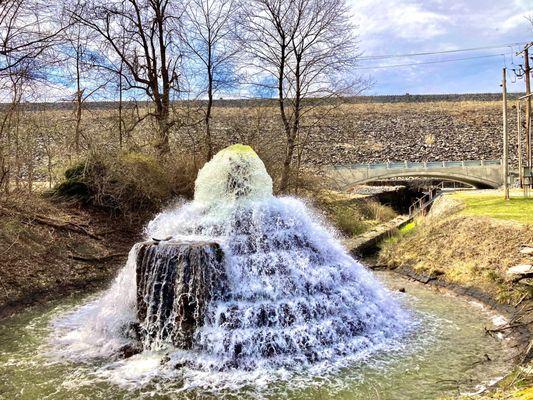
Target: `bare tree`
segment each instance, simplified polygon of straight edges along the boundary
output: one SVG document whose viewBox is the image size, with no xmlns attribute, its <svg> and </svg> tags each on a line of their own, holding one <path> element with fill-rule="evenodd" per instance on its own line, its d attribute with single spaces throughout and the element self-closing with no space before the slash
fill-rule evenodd
<svg viewBox="0 0 533 400">
<path fill-rule="evenodd" d="M 323 102 L 332 97 L 360 90 L 361 81 L 350 74 L 358 55 L 356 39 L 348 8 L 344 0 L 250 0 L 244 8 L 240 21 L 246 21 L 246 34 L 241 37 L 241 42 L 251 61 L 245 63 L 246 67 L 262 79 L 257 83 L 276 92 L 280 115 L 286 138 L 286 150 L 284 156 L 279 189 L 284 192 L 289 189 L 292 165 L 300 134 L 303 115 L 320 103 L 319 98 Z"/>
<path fill-rule="evenodd" d="M 9 104 L 4 111 L 0 125 L 0 157 L 2 168 L 2 178 L 1 183 L 5 193 L 9 193 L 12 173 L 15 164 L 16 169 L 18 154 L 18 127 L 16 122 L 23 92 L 22 87 L 24 83 L 24 75 L 20 73 L 6 76 L 9 78 L 9 84 L 4 81 L 4 89 L 7 89 L 11 95 Z"/>
<path fill-rule="evenodd" d="M 33 61 L 43 54 L 55 41 L 62 30 L 54 20 L 55 10 L 53 3 L 41 0 L 0 0 L 0 78 L 9 74 L 26 62 Z"/>
<path fill-rule="evenodd" d="M 211 120 L 214 96 L 219 91 L 233 86 L 236 82 L 236 76 L 233 70 L 233 64 L 237 49 L 235 45 L 234 35 L 236 27 L 233 18 L 237 10 L 237 2 L 233 0 L 192 0 L 186 9 L 186 18 L 183 31 L 183 41 L 189 51 L 193 63 L 190 67 L 195 68 L 194 62 L 199 62 L 202 78 L 196 80 L 201 88 L 200 93 L 207 95 L 207 102 L 204 117 L 207 153 L 207 160 L 211 159 L 213 155 L 213 148 L 211 130 Z"/>
<path fill-rule="evenodd" d="M 169 138 L 170 130 L 177 120 L 171 118 L 171 102 L 173 95 L 180 92 L 180 71 L 182 59 L 182 51 L 179 41 L 180 24 L 183 11 L 178 3 L 168 0 L 87 0 L 71 11 L 73 18 L 78 22 L 90 28 L 104 40 L 107 46 L 108 58 L 115 61 L 115 65 L 108 65 L 109 69 L 121 74 L 128 89 L 144 93 L 153 102 L 155 110 L 152 114 L 158 125 L 158 141 L 155 146 L 161 156 L 170 152 Z"/>
<path fill-rule="evenodd" d="M 130 93 L 131 97 L 125 101 L 124 99 L 128 86 L 125 82 L 124 75 L 126 72 L 125 66 L 123 60 L 120 60 L 117 64 L 118 69 L 116 70 L 115 89 L 118 95 L 117 108 L 118 136 L 119 148 L 123 149 L 124 144 L 131 145 L 132 132 L 135 130 L 136 126 L 146 119 L 149 115 L 145 113 L 141 114 L 139 105 L 135 98 L 135 93 Z"/>
<path fill-rule="evenodd" d="M 11 178 L 14 174 L 17 185 L 20 178 L 22 145 L 19 135 L 20 128 L 19 123 L 21 111 L 20 104 L 23 100 L 23 96 L 35 82 L 44 82 L 47 77 L 47 68 L 52 60 L 51 50 L 63 28 L 56 21 L 56 9 L 53 3 L 42 0 L 0 0 L 0 93 L 4 101 L 10 103 L 4 110 L 0 124 L 0 185 L 7 193 L 10 188 Z M 33 173 L 33 169 L 28 172 Z"/>
<path fill-rule="evenodd" d="M 15 188 L 20 190 L 22 173 L 25 166 L 31 168 L 25 172 L 33 172 L 32 166 L 33 162 L 31 155 L 28 156 L 27 150 L 30 146 L 31 142 L 28 138 L 28 130 L 24 123 L 24 118 L 25 110 L 22 103 L 31 93 L 32 86 L 34 83 L 34 76 L 32 71 L 35 66 L 32 62 L 29 58 L 13 67 L 12 73 L 6 75 L 8 82 L 6 85 L 10 98 L 0 122 L 0 162 L 3 166 L 2 170 L 4 189 L 4 193 L 9 193 L 12 181 L 14 180 Z M 28 179 L 29 187 L 31 190 L 31 184 Z M 28 178 L 32 179 L 32 175 Z"/>
<path fill-rule="evenodd" d="M 63 23 L 66 28 L 62 33 L 58 51 L 62 57 L 61 64 L 62 75 L 66 78 L 69 85 L 73 81 L 74 91 L 73 101 L 75 121 L 74 136 L 72 140 L 72 146 L 76 155 L 80 154 L 81 139 L 83 135 L 82 128 L 82 115 L 86 101 L 92 98 L 108 84 L 115 77 L 106 71 L 102 71 L 98 66 L 105 62 L 100 55 L 100 49 L 97 43 L 94 32 L 87 29 L 87 27 L 72 20 L 69 10 L 70 8 L 69 5 L 63 11 Z"/>
</svg>

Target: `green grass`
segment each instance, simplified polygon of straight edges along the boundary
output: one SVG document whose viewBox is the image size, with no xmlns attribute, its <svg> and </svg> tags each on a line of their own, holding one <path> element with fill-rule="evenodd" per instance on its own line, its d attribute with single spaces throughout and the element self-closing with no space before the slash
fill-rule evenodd
<svg viewBox="0 0 533 400">
<path fill-rule="evenodd" d="M 399 230 L 399 231 L 401 234 L 405 234 L 409 232 L 410 231 L 415 228 L 416 224 L 414 221 L 411 221 L 401 227 Z"/>
<path fill-rule="evenodd" d="M 465 192 L 455 193 L 450 196 L 453 198 L 459 200 L 467 206 L 462 212 L 463 215 L 478 216 L 485 216 L 505 220 L 509 220 L 527 224 L 533 224 L 533 198 L 525 198 L 514 195 L 510 200 L 506 201 L 502 195 L 494 194 L 487 194 L 478 191 L 474 192 Z"/>
</svg>

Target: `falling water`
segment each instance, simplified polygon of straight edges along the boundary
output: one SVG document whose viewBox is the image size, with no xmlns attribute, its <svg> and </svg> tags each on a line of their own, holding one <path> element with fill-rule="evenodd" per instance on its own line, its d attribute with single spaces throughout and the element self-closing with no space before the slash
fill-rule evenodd
<svg viewBox="0 0 533 400">
<path fill-rule="evenodd" d="M 168 296 L 156 301 L 147 296 L 139 320 L 136 270 L 142 245 L 133 246 L 127 263 L 112 286 L 102 297 L 55 322 L 54 340 L 58 356 L 82 361 L 94 358 L 114 359 L 125 346 L 131 346 L 139 332 L 146 331 L 141 344 L 143 353 L 131 358 L 146 361 L 142 371 L 149 381 L 155 376 L 175 377 L 176 367 L 189 371 L 189 381 L 183 385 L 195 386 L 199 381 L 224 388 L 234 384 L 237 376 L 240 385 L 291 376 L 291 371 L 307 370 L 319 374 L 361 360 L 377 350 L 392 348 L 413 325 L 409 314 L 400 308 L 372 274 L 349 256 L 329 228 L 300 199 L 272 196 L 272 181 L 260 159 L 249 146 L 235 145 L 223 150 L 201 169 L 196 182 L 194 201 L 160 214 L 146 226 L 146 238 L 166 239 L 160 243 L 157 258 L 169 250 L 165 242 L 215 243 L 223 250 L 223 282 L 217 289 L 222 295 L 210 297 L 203 310 L 203 319 L 195 326 L 187 346 L 176 346 L 172 325 L 177 307 L 171 298 L 170 307 L 162 307 Z M 174 285 L 176 272 L 168 271 L 168 265 L 150 261 L 150 265 L 167 265 L 162 273 L 160 267 L 145 268 L 143 274 L 157 274 L 142 277 L 143 282 Z M 213 257 L 203 263 L 212 266 L 221 260 Z M 167 254 L 163 258 L 180 257 L 180 253 Z"/>
<path fill-rule="evenodd" d="M 228 298 L 229 291 L 223 257 L 220 247 L 217 243 L 197 241 L 193 242 L 180 241 L 179 243 L 166 241 L 162 243 L 156 242 L 142 244 L 136 253 L 137 319 L 141 322 L 130 325 L 130 337 L 142 342 L 142 349 L 162 349 L 170 344 L 183 349 L 190 349 L 194 343 L 194 334 L 197 328 L 204 323 L 206 309 L 211 300 Z M 130 353 L 139 349 L 128 347 Z"/>
</svg>

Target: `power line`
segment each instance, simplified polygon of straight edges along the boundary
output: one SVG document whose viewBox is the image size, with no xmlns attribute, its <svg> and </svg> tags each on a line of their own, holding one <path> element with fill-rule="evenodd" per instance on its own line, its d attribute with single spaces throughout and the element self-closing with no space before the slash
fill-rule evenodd
<svg viewBox="0 0 533 400">
<path fill-rule="evenodd" d="M 404 67 L 421 65 L 428 64 L 434 64 L 452 62 L 486 58 L 501 57 L 506 55 L 502 53 L 500 54 L 487 55 L 468 57 L 462 58 L 448 59 L 435 61 L 431 61 L 415 63 L 402 64 L 398 64 L 379 66 L 374 66 L 360 67 L 354 68 L 358 70 L 369 69 L 379 69 L 399 67 Z"/>
<path fill-rule="evenodd" d="M 375 60 L 389 58 L 396 58 L 418 56 L 444 54 L 460 52 L 476 51 L 483 50 L 500 48 L 517 46 L 521 46 L 529 42 L 515 42 L 515 43 L 496 45 L 478 47 L 459 49 L 438 51 L 432 52 L 426 52 L 403 54 L 378 55 L 366 56 L 362 56 L 358 58 L 361 60 Z"/>
</svg>

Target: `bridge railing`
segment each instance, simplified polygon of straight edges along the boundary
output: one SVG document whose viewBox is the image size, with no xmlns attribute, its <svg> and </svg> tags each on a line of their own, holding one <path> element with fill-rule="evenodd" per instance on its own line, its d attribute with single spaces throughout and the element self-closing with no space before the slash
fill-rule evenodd
<svg viewBox="0 0 533 400">
<path fill-rule="evenodd" d="M 376 163 L 358 164 L 343 164 L 334 166 L 335 169 L 342 169 L 344 168 L 360 170 L 389 169 L 433 169 L 467 167 L 492 166 L 500 166 L 503 161 L 499 160 L 478 160 L 456 161 L 442 161 L 420 162 L 411 162 L 407 161 L 401 162 Z"/>
<path fill-rule="evenodd" d="M 438 184 L 433 186 L 434 187 L 429 188 L 429 192 L 425 194 L 421 197 L 416 200 L 409 208 L 409 217 L 412 218 L 421 213 L 423 214 L 426 213 L 429 207 L 443 192 L 446 187 L 447 183 L 443 181 Z M 453 190 L 455 190 L 455 183 Z"/>
</svg>

